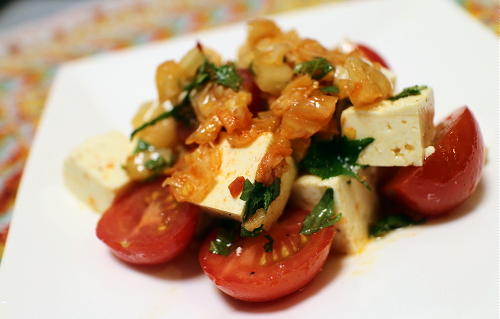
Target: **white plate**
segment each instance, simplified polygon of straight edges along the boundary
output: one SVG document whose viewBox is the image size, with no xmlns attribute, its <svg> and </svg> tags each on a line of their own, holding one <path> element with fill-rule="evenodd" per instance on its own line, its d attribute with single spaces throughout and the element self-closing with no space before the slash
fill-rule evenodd
<svg viewBox="0 0 500 319">
<path fill-rule="evenodd" d="M 244 25 L 237 25 L 184 37 L 134 50 L 106 55 L 69 64 L 61 69 L 54 84 L 42 122 L 22 181 L 0 275 L 0 318 L 229 318 L 244 317 L 285 318 L 312 316 L 346 318 L 496 318 L 497 284 L 496 276 L 497 266 L 497 157 L 496 124 L 497 96 L 496 42 L 494 35 L 449 1 L 394 1 L 390 0 L 329 5 L 275 17 L 284 28 L 297 28 L 301 35 L 317 38 L 330 47 L 344 36 L 370 44 L 383 54 L 399 77 L 400 87 L 416 84 L 427 84 L 435 88 L 437 119 L 464 104 L 469 105 L 478 118 L 489 150 L 489 161 L 478 191 L 450 218 L 425 225 L 396 231 L 385 239 L 372 243 L 362 255 L 346 258 L 330 257 L 323 272 L 303 291 L 277 302 L 262 304 L 247 304 L 234 301 L 218 292 L 197 266 L 195 252 L 187 254 L 166 266 L 144 269 L 128 266 L 116 260 L 94 234 L 97 215 L 84 207 L 64 188 L 61 175 L 62 161 L 71 149 L 87 137 L 112 129 L 129 132 L 129 120 L 140 102 L 155 97 L 153 75 L 157 64 L 166 59 L 181 57 L 198 39 L 229 57 L 234 56 L 236 48 L 244 39 Z"/>
</svg>

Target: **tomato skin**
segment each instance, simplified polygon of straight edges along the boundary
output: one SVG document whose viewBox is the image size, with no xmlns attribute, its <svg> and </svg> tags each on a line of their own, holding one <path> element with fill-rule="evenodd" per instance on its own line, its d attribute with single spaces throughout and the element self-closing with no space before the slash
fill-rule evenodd
<svg viewBox="0 0 500 319">
<path fill-rule="evenodd" d="M 196 206 L 186 203 L 179 203 L 174 200 L 168 189 L 162 186 L 162 180 L 151 181 L 134 185 L 126 192 L 118 197 L 113 204 L 102 216 L 98 223 L 96 231 L 97 237 L 110 247 L 113 254 L 125 262 L 144 265 L 164 263 L 175 257 L 185 249 L 190 242 L 194 234 L 198 218 L 199 210 Z"/>
<path fill-rule="evenodd" d="M 325 228 L 311 236 L 298 235 L 304 218 L 308 212 L 299 210 L 292 210 L 285 219 L 279 221 L 268 233 L 275 241 L 273 252 L 265 253 L 262 246 L 267 240 L 262 236 L 251 238 L 246 238 L 236 243 L 234 247 L 240 247 L 241 251 L 237 253 L 238 248 L 228 256 L 219 255 L 209 252 L 210 241 L 215 238 L 216 232 L 211 233 L 200 248 L 199 261 L 205 273 L 221 291 L 239 300 L 257 302 L 270 301 L 287 295 L 303 287 L 313 279 L 320 271 L 328 256 L 335 232 L 333 227 Z M 291 254 L 287 257 L 280 256 L 276 262 L 272 260 L 274 254 L 280 255 L 283 245 L 279 244 L 284 242 Z M 291 248 L 290 242 L 295 241 L 296 247 L 301 236 L 308 241 L 295 252 Z M 264 253 L 270 261 L 264 265 L 259 264 Z"/>
<path fill-rule="evenodd" d="M 400 202 L 415 212 L 425 215 L 431 216 L 443 214 L 458 206 L 474 192 L 480 180 L 484 159 L 484 146 L 482 136 L 478 124 L 470 110 L 465 106 L 451 113 L 437 128 L 435 143 L 435 152 L 425 159 L 423 166 L 419 167 L 403 167 L 398 169 L 395 175 L 384 187 L 384 192 L 390 197 Z"/>
<path fill-rule="evenodd" d="M 390 69 L 390 68 L 386 62 L 381 56 L 381 55 L 371 48 L 363 44 L 358 43 L 356 46 L 363 54 L 366 58 L 372 62 L 376 63 L 380 63 L 384 68 Z"/>
</svg>

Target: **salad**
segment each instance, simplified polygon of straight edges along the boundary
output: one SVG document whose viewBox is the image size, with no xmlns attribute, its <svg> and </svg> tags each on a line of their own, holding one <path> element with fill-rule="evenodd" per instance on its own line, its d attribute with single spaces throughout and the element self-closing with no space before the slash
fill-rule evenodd
<svg viewBox="0 0 500 319">
<path fill-rule="evenodd" d="M 102 215 L 96 230 L 97 235 L 117 257 L 128 263 L 147 265 L 167 263 L 180 254 L 193 242 L 200 242 L 199 263 L 205 274 L 223 292 L 237 299 L 248 301 L 269 301 L 285 296 L 305 286 L 319 273 L 330 253 L 358 254 L 372 238 L 381 237 L 393 229 L 423 222 L 429 218 L 450 213 L 474 192 L 481 177 L 485 151 L 479 127 L 468 107 L 459 108 L 435 126 L 433 88 L 420 84 L 396 91 L 396 77 L 382 57 L 365 45 L 343 40 L 335 49 L 326 48 L 314 39 L 301 38 L 295 30 L 283 31 L 272 20 L 258 19 L 248 23 L 248 34 L 234 61 L 224 61 L 216 51 L 198 43 L 178 61 L 165 61 L 156 69 L 157 98 L 140 106 L 132 121 L 130 136 L 115 131 L 91 138 L 76 148 L 67 158 L 64 165 L 65 184 L 76 196 Z"/>
</svg>

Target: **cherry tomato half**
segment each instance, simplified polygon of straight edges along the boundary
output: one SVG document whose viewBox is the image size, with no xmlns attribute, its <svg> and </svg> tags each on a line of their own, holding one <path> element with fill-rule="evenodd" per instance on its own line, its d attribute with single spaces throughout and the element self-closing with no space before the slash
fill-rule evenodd
<svg viewBox="0 0 500 319">
<path fill-rule="evenodd" d="M 239 239 L 233 246 L 234 250 L 227 256 L 214 254 L 209 251 L 210 242 L 215 238 L 216 232 L 209 235 L 200 249 L 199 258 L 200 265 L 206 274 L 220 290 L 237 299 L 248 301 L 267 301 L 279 298 L 289 294 L 303 287 L 317 275 L 326 261 L 335 232 L 333 227 L 325 228 L 318 232 L 308 236 L 299 234 L 304 219 L 308 212 L 303 210 L 287 209 L 282 219 L 277 222 L 268 233 L 274 241 L 272 251 L 267 253 L 264 249 L 264 244 L 269 243 L 269 239 L 262 235 L 256 237 Z"/>
<path fill-rule="evenodd" d="M 371 48 L 363 44 L 357 44 L 357 48 L 361 51 L 366 58 L 372 62 L 376 63 L 380 63 L 384 68 L 390 69 L 388 65 L 385 61 L 381 56 L 381 55 Z"/>
<path fill-rule="evenodd" d="M 137 184 L 125 193 L 121 195 L 103 215 L 98 223 L 96 231 L 97 237 L 110 247 L 113 253 L 119 258 L 127 262 L 135 264 L 157 264 L 165 262 L 177 256 L 191 241 L 197 224 L 199 208 L 189 203 L 177 203 L 166 187 L 162 187 L 162 179 L 150 182 Z"/>
<path fill-rule="evenodd" d="M 479 182 L 484 161 L 484 145 L 479 126 L 470 110 L 466 107 L 462 107 L 451 114 L 437 127 L 435 142 L 435 152 L 425 159 L 423 166 L 419 167 L 403 167 L 398 169 L 395 175 L 384 187 L 384 192 L 392 198 L 399 201 L 412 210 L 425 215 L 437 215 L 447 212 L 465 201 L 475 190 Z"/>
</svg>

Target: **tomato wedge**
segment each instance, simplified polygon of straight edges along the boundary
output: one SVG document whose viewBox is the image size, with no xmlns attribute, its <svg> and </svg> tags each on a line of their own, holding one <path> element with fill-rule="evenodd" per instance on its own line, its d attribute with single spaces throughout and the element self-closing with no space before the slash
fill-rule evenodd
<svg viewBox="0 0 500 319">
<path fill-rule="evenodd" d="M 190 242 L 194 234 L 198 218 L 199 208 L 189 203 L 177 203 L 166 187 L 162 187 L 162 180 L 137 184 L 116 199 L 112 206 L 105 212 L 98 223 L 96 231 L 97 237 L 110 247 L 114 255 L 126 262 L 137 264 L 157 264 L 165 262 L 177 256 Z"/>
<path fill-rule="evenodd" d="M 380 63 L 384 68 L 390 69 L 388 65 L 385 61 L 381 56 L 381 55 L 371 48 L 363 44 L 358 43 L 356 46 L 363 54 L 366 58 L 372 62 L 376 63 Z"/>
<path fill-rule="evenodd" d="M 425 159 L 423 166 L 419 167 L 400 167 L 384 187 L 384 192 L 390 197 L 402 203 L 410 209 L 424 215 L 437 215 L 445 213 L 458 206 L 474 192 L 480 180 L 484 159 L 484 146 L 482 136 L 478 124 L 470 110 L 466 107 L 462 107 L 451 114 L 437 127 L 435 142 L 435 152 Z"/>
<path fill-rule="evenodd" d="M 199 262 L 206 275 L 211 279 L 220 290 L 234 298 L 246 301 L 270 301 L 287 295 L 303 287 L 317 275 L 326 261 L 335 232 L 333 227 L 325 228 L 309 236 L 299 234 L 304 219 L 308 212 L 303 210 L 287 209 L 282 218 L 272 228 L 267 234 L 273 239 L 273 247 L 271 252 L 266 252 L 263 246 L 269 243 L 269 238 L 262 235 L 256 237 L 239 239 L 233 246 L 233 251 L 227 256 L 214 254 L 209 251 L 210 242 L 217 236 L 215 232 L 209 235 L 200 249 Z"/>
</svg>

